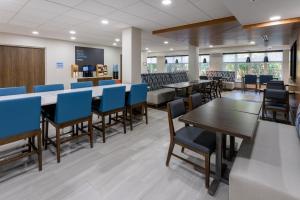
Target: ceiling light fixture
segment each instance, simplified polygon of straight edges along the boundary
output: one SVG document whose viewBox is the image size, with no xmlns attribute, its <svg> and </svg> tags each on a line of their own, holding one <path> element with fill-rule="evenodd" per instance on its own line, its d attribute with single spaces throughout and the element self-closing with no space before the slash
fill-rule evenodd
<svg viewBox="0 0 300 200">
<path fill-rule="evenodd" d="M 174 49 L 172 48 L 170 48 L 170 51 L 174 51 Z"/>
<path fill-rule="evenodd" d="M 76 40 L 76 37 L 73 36 L 69 38 L 72 40 Z"/>
<path fill-rule="evenodd" d="M 211 48 L 215 47 L 213 45 L 209 45 L 210 49 Z"/>
<path fill-rule="evenodd" d="M 169 42 L 168 41 L 164 41 L 164 44 L 168 44 Z"/>
<path fill-rule="evenodd" d="M 32 34 L 35 35 L 39 35 L 39 32 L 37 31 L 32 31 Z"/>
<path fill-rule="evenodd" d="M 148 49 L 148 53 L 151 53 L 153 51 L 149 50 Z"/>
<path fill-rule="evenodd" d="M 69 33 L 73 35 L 76 34 L 76 31 L 72 30 L 70 30 Z"/>
<path fill-rule="evenodd" d="M 120 42 L 120 39 L 118 38 L 115 39 L 116 42 Z"/>
<path fill-rule="evenodd" d="M 170 5 L 171 3 L 172 5 L 172 1 L 170 0 L 162 0 L 162 4 L 166 6 Z"/>
<path fill-rule="evenodd" d="M 116 44 L 114 41 L 113 46 L 117 46 L 117 42 Z"/>
<path fill-rule="evenodd" d="M 252 45 L 255 45 L 255 41 L 250 41 L 251 46 Z"/>
<path fill-rule="evenodd" d="M 273 16 L 269 18 L 271 21 L 276 21 L 281 19 L 281 16 Z"/>
<path fill-rule="evenodd" d="M 105 25 L 109 24 L 109 21 L 105 19 L 104 19 L 100 21 L 102 22 L 101 23 Z"/>
<path fill-rule="evenodd" d="M 146 47 L 145 50 L 148 51 L 150 49 Z"/>
</svg>

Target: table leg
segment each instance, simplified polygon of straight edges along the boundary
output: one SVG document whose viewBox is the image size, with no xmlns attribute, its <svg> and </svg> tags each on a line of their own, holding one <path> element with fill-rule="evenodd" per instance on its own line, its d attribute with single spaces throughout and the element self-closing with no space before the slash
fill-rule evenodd
<svg viewBox="0 0 300 200">
<path fill-rule="evenodd" d="M 216 167 L 215 178 L 211 184 L 208 190 L 208 192 L 212 197 L 216 192 L 218 187 L 221 180 L 222 172 L 222 133 L 218 132 L 216 132 Z"/>
</svg>

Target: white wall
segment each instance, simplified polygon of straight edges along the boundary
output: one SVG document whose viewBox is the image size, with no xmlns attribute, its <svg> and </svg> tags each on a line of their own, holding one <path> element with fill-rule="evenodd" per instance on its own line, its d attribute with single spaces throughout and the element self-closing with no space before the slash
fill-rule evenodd
<svg viewBox="0 0 300 200">
<path fill-rule="evenodd" d="M 112 75 L 112 68 L 113 64 L 118 64 L 120 67 L 120 62 L 121 48 L 112 47 L 104 46 L 96 46 L 65 41 L 60 40 L 48 39 L 44 39 L 40 38 L 9 34 L 4 33 L 0 33 L 0 44 L 3 45 L 26 46 L 31 47 L 38 47 L 45 48 L 45 57 L 46 84 L 63 83 L 65 86 L 65 88 L 69 88 L 71 82 L 76 82 L 76 79 L 71 79 L 71 64 L 75 64 L 75 46 L 79 46 L 99 48 L 104 48 L 104 61 L 107 66 L 108 64 L 109 75 Z M 56 69 L 56 62 L 64 62 L 64 69 Z"/>
</svg>

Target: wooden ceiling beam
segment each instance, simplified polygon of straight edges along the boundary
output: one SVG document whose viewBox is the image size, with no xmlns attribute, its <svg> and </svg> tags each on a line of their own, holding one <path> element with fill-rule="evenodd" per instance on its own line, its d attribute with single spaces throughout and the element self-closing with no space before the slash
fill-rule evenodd
<svg viewBox="0 0 300 200">
<path fill-rule="evenodd" d="M 296 17 L 298 18 L 292 18 L 280 20 L 276 21 L 266 22 L 259 23 L 246 25 L 243 26 L 244 29 L 254 29 L 267 27 L 271 26 L 282 25 L 296 23 L 300 23 L 300 17 Z"/>
<path fill-rule="evenodd" d="M 235 22 L 237 21 L 235 17 L 234 16 L 230 16 L 230 17 L 221 18 L 217 19 L 195 23 L 189 24 L 173 27 L 153 31 L 152 34 L 157 35 L 155 34 L 160 34 L 164 33 L 177 31 L 189 29 L 197 28 L 206 26 L 215 25 L 221 24 L 229 22 Z"/>
</svg>

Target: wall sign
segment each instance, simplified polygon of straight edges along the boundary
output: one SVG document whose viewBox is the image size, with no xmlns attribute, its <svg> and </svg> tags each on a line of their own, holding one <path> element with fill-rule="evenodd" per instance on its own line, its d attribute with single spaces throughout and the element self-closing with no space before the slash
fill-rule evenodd
<svg viewBox="0 0 300 200">
<path fill-rule="evenodd" d="M 56 62 L 56 69 L 63 69 L 64 67 L 64 63 L 62 62 Z"/>
</svg>

